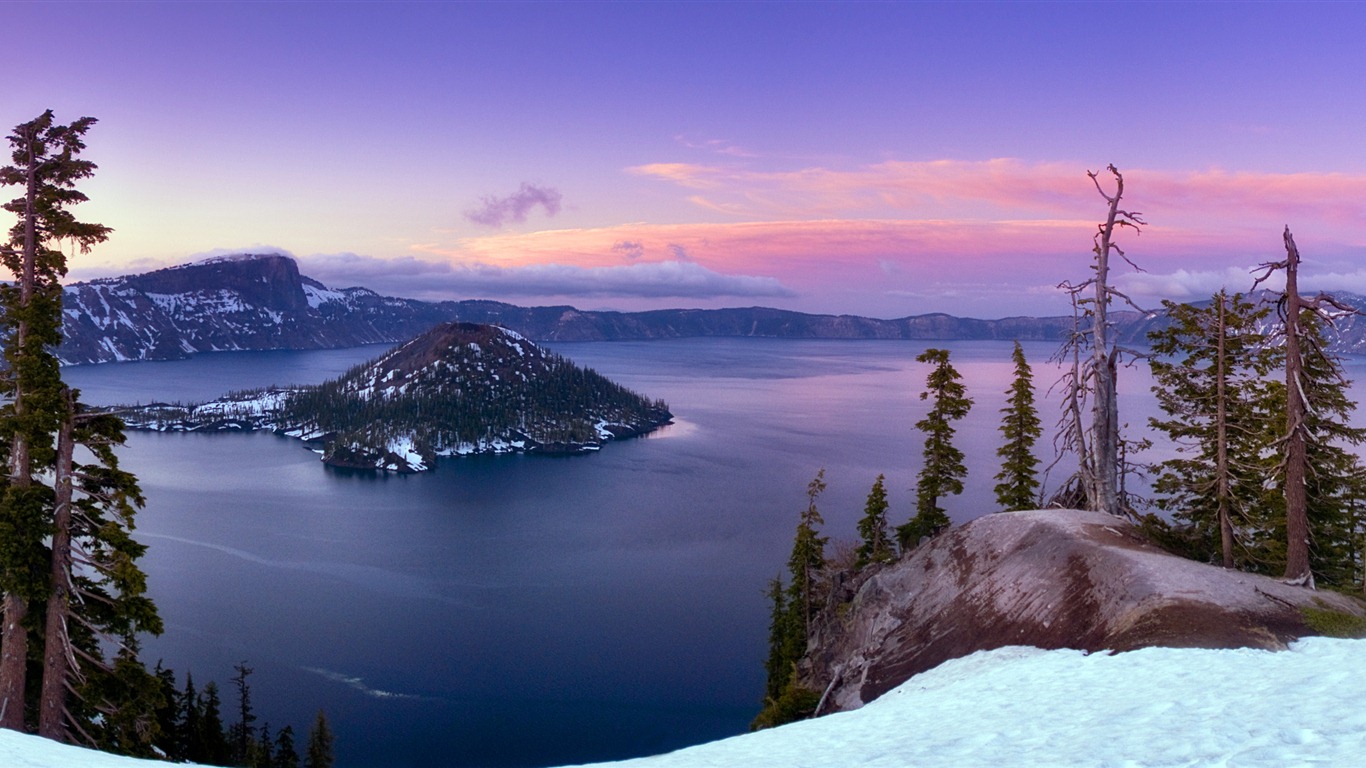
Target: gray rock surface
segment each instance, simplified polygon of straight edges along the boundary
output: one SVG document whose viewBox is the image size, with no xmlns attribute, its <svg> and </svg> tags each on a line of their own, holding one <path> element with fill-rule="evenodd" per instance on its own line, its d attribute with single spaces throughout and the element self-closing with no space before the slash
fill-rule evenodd
<svg viewBox="0 0 1366 768">
<path fill-rule="evenodd" d="M 977 651 L 1012 645 L 1121 651 L 1150 646 L 1283 648 L 1288 641 L 1310 633 L 1299 608 L 1308 605 L 1366 616 L 1366 605 L 1342 594 L 1286 585 L 1268 577 L 1229 570 L 1173 556 L 1146 542 L 1131 524 L 1107 514 L 1074 510 L 1041 510 L 987 515 L 926 542 L 902 560 L 833 590 L 831 605 L 813 637 L 802 674 L 808 684 L 821 691 L 834 680 L 823 711 L 854 709 L 939 663 Z"/>
</svg>

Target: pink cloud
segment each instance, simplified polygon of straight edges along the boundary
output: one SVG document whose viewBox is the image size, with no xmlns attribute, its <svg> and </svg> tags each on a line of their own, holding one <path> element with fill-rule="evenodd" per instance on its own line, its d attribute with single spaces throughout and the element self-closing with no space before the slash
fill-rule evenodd
<svg viewBox="0 0 1366 768">
<path fill-rule="evenodd" d="M 731 165 L 665 164 L 637 166 L 627 171 L 699 192 L 684 198 L 700 208 L 759 219 L 810 219 L 855 218 L 984 221 L 1101 217 L 1105 205 L 1079 163 L 1038 163 L 1006 158 L 981 161 L 889 161 L 848 169 L 810 167 L 792 170 L 766 171 Z M 1214 243 L 1224 236 L 1232 243 L 1250 239 L 1254 230 L 1272 231 L 1271 243 L 1285 224 L 1327 244 L 1366 245 L 1366 175 L 1331 173 L 1273 174 L 1217 170 L 1175 171 L 1124 168 L 1127 206 L 1142 213 L 1156 227 L 1185 232 L 1188 240 Z M 1101 171 L 1101 182 L 1107 191 L 1114 189 L 1108 174 Z"/>
</svg>

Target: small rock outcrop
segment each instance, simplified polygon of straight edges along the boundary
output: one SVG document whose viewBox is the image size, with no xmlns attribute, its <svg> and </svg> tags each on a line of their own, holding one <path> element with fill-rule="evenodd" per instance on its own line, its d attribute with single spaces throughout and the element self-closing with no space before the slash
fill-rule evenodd
<svg viewBox="0 0 1366 768">
<path fill-rule="evenodd" d="M 986 515 L 929 541 L 895 564 L 861 573 L 849 584 L 836 586 L 829 606 L 809 645 L 801 676 L 812 689 L 829 691 L 822 712 L 854 709 L 942 662 L 978 651 L 1012 645 L 1073 649 L 1125 651 L 1147 646 L 1280 649 L 1293 639 L 1313 633 L 1305 623 L 1301 607 L 1315 607 L 1366 616 L 1365 604 L 1345 595 L 1287 585 L 1268 577 L 1224 569 L 1174 556 L 1147 542 L 1130 523 L 1103 513 L 1068 510 L 1043 510 Z"/>
</svg>

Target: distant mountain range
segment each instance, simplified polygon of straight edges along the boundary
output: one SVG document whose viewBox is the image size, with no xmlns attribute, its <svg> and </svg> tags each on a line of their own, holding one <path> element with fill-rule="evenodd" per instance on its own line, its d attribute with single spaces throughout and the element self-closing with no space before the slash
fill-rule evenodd
<svg viewBox="0 0 1366 768">
<path fill-rule="evenodd" d="M 137 360 L 174 360 L 205 351 L 342 348 L 370 343 L 405 341 L 442 322 L 455 321 L 502 325 L 536 341 L 587 341 L 661 339 L 692 337 L 745 337 L 827 339 L 962 340 L 977 339 L 1062 341 L 1073 325 L 1071 316 L 971 319 L 936 313 L 887 320 L 847 315 L 821 315 L 759 307 L 709 310 L 673 309 L 638 312 L 586 311 L 569 306 L 522 307 L 499 302 L 478 300 L 431 302 L 384 296 L 363 287 L 332 289 L 300 273 L 295 260 L 274 253 L 216 258 L 141 274 L 77 283 L 67 287 L 64 299 L 64 340 L 58 355 L 65 365 Z M 1121 340 L 1141 344 L 1147 331 L 1166 322 L 1159 313 L 1113 312 Z M 1366 351 L 1366 328 L 1353 320 L 1344 323 L 1337 348 L 1342 351 Z M 1350 304 L 1366 303 L 1361 297 L 1342 295 Z"/>
</svg>

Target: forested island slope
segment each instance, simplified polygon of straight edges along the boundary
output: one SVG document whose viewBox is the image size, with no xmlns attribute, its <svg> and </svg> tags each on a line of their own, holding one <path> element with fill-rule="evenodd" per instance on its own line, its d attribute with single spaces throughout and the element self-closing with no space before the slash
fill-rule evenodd
<svg viewBox="0 0 1366 768">
<path fill-rule="evenodd" d="M 158 403 L 118 408 L 129 429 L 172 431 L 268 430 L 320 444 L 323 461 L 331 466 L 409 472 L 428 470 L 439 456 L 516 452 L 577 453 L 598 450 L 606 441 L 647 433 L 672 420 L 665 402 L 651 401 L 504 328 L 468 323 L 443 323 L 371 361 L 321 385 L 240 392 L 206 403 L 185 405 Z"/>
</svg>

